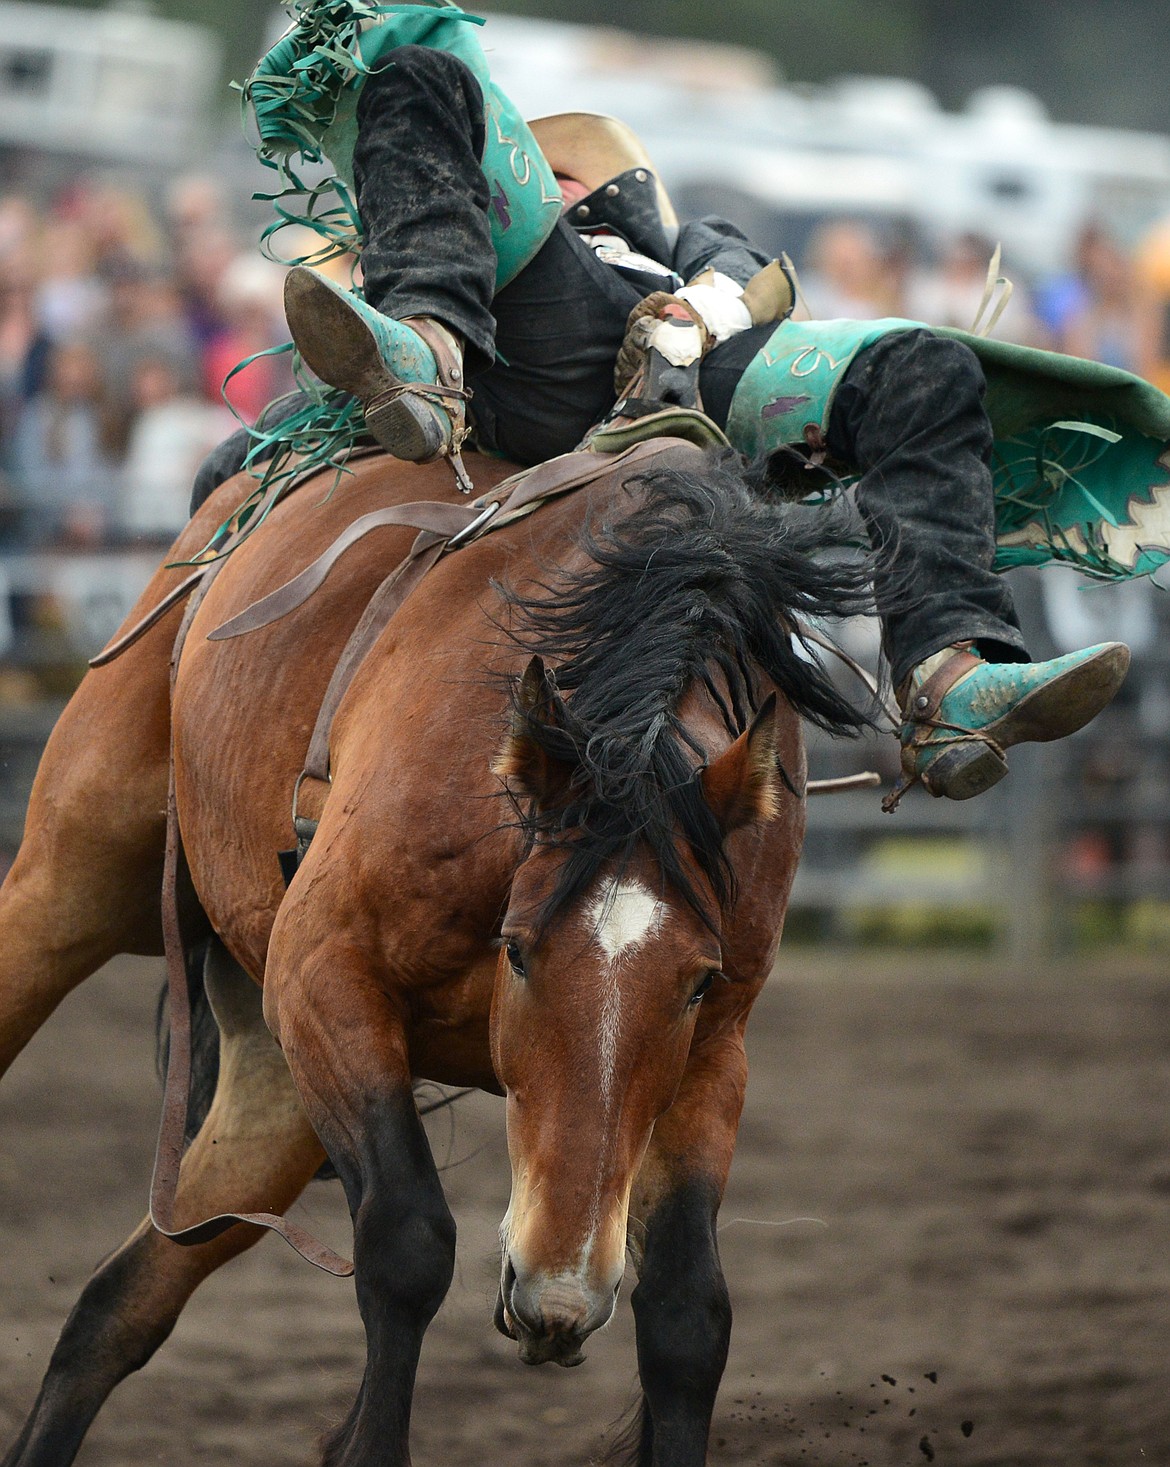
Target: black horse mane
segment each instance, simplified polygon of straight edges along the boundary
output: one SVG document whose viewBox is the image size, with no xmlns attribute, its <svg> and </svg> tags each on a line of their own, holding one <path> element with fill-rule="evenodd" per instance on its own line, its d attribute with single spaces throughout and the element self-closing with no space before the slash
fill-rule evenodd
<svg viewBox="0 0 1170 1467">
<path fill-rule="evenodd" d="M 799 715 L 832 734 L 852 735 L 872 725 L 872 717 L 837 692 L 812 648 L 800 642 L 800 621 L 870 610 L 872 566 L 856 555 L 832 554 L 856 545 L 857 523 L 840 509 L 780 504 L 751 489 L 738 461 L 722 454 L 693 471 L 667 467 L 626 481 L 643 492 L 633 511 L 621 520 L 587 526 L 579 540 L 591 563 L 579 572 L 552 571 L 531 595 L 500 588 L 516 615 L 510 633 L 523 647 L 556 661 L 555 687 L 562 695 L 551 718 L 524 706 L 514 684 L 512 698 L 515 723 L 548 757 L 572 768 L 567 797 L 547 807 L 517 807 L 528 841 L 556 844 L 568 853 L 555 888 L 534 920 L 541 931 L 593 885 L 604 867 L 628 861 L 638 841 L 648 844 L 666 883 L 672 885 L 709 927 L 715 919 L 688 878 L 677 844 L 680 836 L 721 906 L 734 899 L 734 880 L 717 820 L 703 798 L 695 768 L 707 755 L 679 719 L 679 702 L 696 681 L 707 689 L 732 737 L 744 732 L 759 704 L 759 674 L 771 680 Z"/>
</svg>

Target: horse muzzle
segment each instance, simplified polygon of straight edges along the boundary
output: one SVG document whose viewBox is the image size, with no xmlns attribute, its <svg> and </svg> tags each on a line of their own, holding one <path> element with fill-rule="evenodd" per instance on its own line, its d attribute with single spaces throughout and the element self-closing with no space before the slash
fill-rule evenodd
<svg viewBox="0 0 1170 1467">
<path fill-rule="evenodd" d="M 528 1365 L 554 1363 L 568 1368 L 584 1361 L 582 1347 L 585 1338 L 608 1323 L 614 1311 L 620 1281 L 598 1288 L 583 1277 L 583 1271 L 553 1274 L 519 1274 L 510 1255 L 505 1257 L 494 1321 L 501 1332 L 518 1342 L 520 1359 Z"/>
</svg>

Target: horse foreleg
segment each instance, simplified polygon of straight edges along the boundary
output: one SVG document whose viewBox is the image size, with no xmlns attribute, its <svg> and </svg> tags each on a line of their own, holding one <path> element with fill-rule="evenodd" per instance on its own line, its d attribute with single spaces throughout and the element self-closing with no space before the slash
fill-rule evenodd
<svg viewBox="0 0 1170 1467">
<path fill-rule="evenodd" d="M 701 1467 L 705 1463 L 711 1418 L 728 1351 L 731 1328 L 731 1307 L 718 1253 L 716 1219 L 732 1157 L 746 1080 L 746 1067 L 740 1035 L 736 1031 L 692 1055 L 676 1100 L 658 1122 L 631 1197 L 630 1244 L 640 1278 L 633 1294 L 639 1372 L 643 1391 L 635 1459 L 639 1467 Z"/>
<path fill-rule="evenodd" d="M 345 1422 L 329 1440 L 323 1459 L 327 1467 L 403 1467 L 409 1463 L 409 1422 L 416 1370 L 424 1332 L 448 1291 L 454 1267 L 455 1229 L 413 1098 L 406 1040 L 401 1019 L 364 960 L 340 941 L 314 936 L 303 922 L 282 913 L 274 930 L 266 980 L 266 1012 L 279 1038 L 309 1115 L 344 1185 L 353 1220 L 356 1293 L 367 1337 L 367 1364 L 360 1392 Z M 345 930 L 325 903 L 330 930 Z"/>
<path fill-rule="evenodd" d="M 208 1275 L 263 1237 L 263 1229 L 237 1225 L 207 1244 L 185 1248 L 161 1236 L 146 1219 L 117 1251 L 100 1265 L 76 1303 L 55 1348 L 40 1394 L 17 1442 L 4 1459 L 4 1467 L 68 1467 L 92 1420 L 117 1383 L 146 1363 L 170 1333 L 189 1296 Z M 325 1155 L 304 1113 L 283 1058 L 263 1023 L 261 993 L 214 942 L 207 964 L 207 988 L 221 1032 L 219 1077 L 211 1111 L 182 1163 L 175 1213 L 180 1227 L 227 1210 L 284 1210 L 295 1200 Z"/>
</svg>

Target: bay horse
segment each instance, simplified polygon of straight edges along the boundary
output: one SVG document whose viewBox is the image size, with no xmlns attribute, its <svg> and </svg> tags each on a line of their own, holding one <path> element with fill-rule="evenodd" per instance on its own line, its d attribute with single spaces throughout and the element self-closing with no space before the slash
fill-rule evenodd
<svg viewBox="0 0 1170 1467">
<path fill-rule="evenodd" d="M 828 529 L 813 511 L 762 502 L 733 469 L 677 442 L 634 479 L 617 472 L 443 558 L 392 620 L 352 682 L 332 728 L 332 781 L 314 840 L 286 891 L 275 853 L 291 844 L 290 796 L 332 667 L 376 586 L 409 546 L 413 531 L 388 528 L 353 545 L 306 605 L 248 636 L 212 642 L 206 634 L 310 563 L 355 517 L 396 502 L 454 497 L 445 468 L 366 459 L 328 497 L 302 487 L 230 556 L 195 615 L 170 694 L 169 667 L 178 609 L 112 663 L 88 674 L 50 737 L 32 794 L 23 844 L 0 895 L 0 1062 L 7 1065 L 68 992 L 114 954 L 161 952 L 159 901 L 170 751 L 183 844 L 209 953 L 204 980 L 220 1031 L 220 1070 L 211 1110 L 183 1160 L 175 1208 L 178 1225 L 230 1210 L 284 1211 L 329 1158 L 353 1214 L 355 1283 L 367 1340 L 367 1370 L 350 1414 L 323 1447 L 330 1467 L 407 1464 L 411 1394 L 422 1337 L 452 1280 L 455 1233 L 412 1092 L 418 1078 L 505 1095 L 513 1195 L 502 1225 L 497 1324 L 529 1363 L 577 1364 L 586 1338 L 611 1318 L 628 1251 L 641 1278 L 633 1294 L 643 1398 L 634 1454 L 643 1467 L 702 1464 L 731 1325 L 714 1224 L 732 1156 L 746 1080 L 744 1024 L 774 959 L 803 835 L 805 768 L 799 718 L 845 733 L 866 722 L 792 640 L 796 619 L 856 611 L 865 592 L 861 570 L 818 560 Z M 112 1387 L 151 1358 L 199 1282 L 263 1234 L 242 1223 L 197 1246 L 178 1246 L 145 1220 L 98 1268 L 70 1315 L 7 1467 L 66 1467 Z M 194 518 L 167 560 L 193 557 L 244 492 L 230 480 Z M 131 619 L 177 585 L 181 571 L 161 569 Z M 480 488 L 502 480 L 512 466 L 475 459 Z"/>
</svg>

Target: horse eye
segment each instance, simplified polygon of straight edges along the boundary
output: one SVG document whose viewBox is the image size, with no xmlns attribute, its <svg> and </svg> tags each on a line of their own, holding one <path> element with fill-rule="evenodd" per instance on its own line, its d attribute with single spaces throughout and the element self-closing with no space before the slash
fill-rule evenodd
<svg viewBox="0 0 1170 1467">
<path fill-rule="evenodd" d="M 518 942 L 514 939 L 509 939 L 506 945 L 505 950 L 508 961 L 514 972 L 521 977 L 526 976 L 523 957 Z"/>
<path fill-rule="evenodd" d="M 709 990 L 715 978 L 719 974 L 714 970 L 709 970 L 694 991 L 689 1002 L 694 1005 L 698 1004 Z"/>
</svg>

